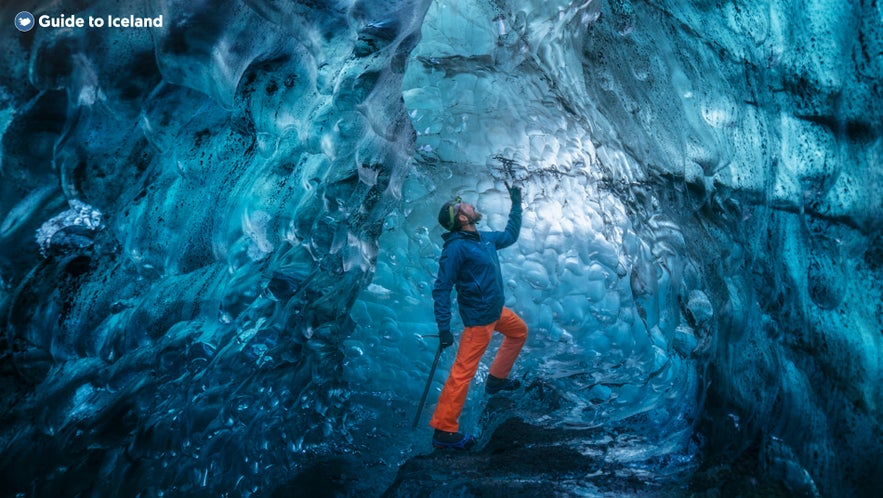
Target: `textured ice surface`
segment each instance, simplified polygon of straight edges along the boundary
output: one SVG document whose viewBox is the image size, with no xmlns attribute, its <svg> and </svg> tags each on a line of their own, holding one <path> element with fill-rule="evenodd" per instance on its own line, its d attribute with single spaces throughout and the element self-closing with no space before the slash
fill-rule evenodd
<svg viewBox="0 0 883 498">
<path fill-rule="evenodd" d="M 42 254 L 46 255 L 48 249 L 53 245 L 65 244 L 69 238 L 74 238 L 73 243 L 77 245 L 77 249 L 82 249 L 83 244 L 89 245 L 89 238 L 76 234 L 93 232 L 101 228 L 102 213 L 87 204 L 73 198 L 70 202 L 70 208 L 45 222 L 37 231 L 36 237 Z M 76 238 L 83 238 L 83 242 L 78 242 Z"/>
<path fill-rule="evenodd" d="M 757 495 L 769 481 L 794 494 L 862 495 L 881 488 L 881 290 L 883 11 L 868 2 L 501 1 L 289 2 L 232 1 L 36 3 L 28 7 L 36 15 L 64 9 L 82 15 L 164 15 L 164 27 L 156 30 L 3 30 L 4 73 L 0 78 L 0 314 L 3 318 L 0 476 L 7 491 L 31 496 L 310 493 L 373 495 L 392 483 L 401 464 L 429 450 L 427 421 L 454 353 L 443 354 L 420 429 L 409 429 L 437 344 L 430 297 L 442 232 L 434 221 L 439 204 L 459 194 L 485 212 L 484 227 L 502 229 L 508 208 L 505 180 L 524 186 L 524 225 L 519 243 L 501 252 L 508 304 L 526 319 L 531 335 L 514 373 L 525 380 L 525 394 L 503 407 L 481 395 L 490 357 L 482 365 L 460 423 L 497 449 L 509 443 L 496 427 L 511 415 L 591 461 L 572 482 L 572 493 L 620 494 L 622 479 L 701 492 L 722 488 Z M 732 461 L 753 479 L 730 479 Z M 22 8 L 2 7 L 4 20 Z"/>
</svg>

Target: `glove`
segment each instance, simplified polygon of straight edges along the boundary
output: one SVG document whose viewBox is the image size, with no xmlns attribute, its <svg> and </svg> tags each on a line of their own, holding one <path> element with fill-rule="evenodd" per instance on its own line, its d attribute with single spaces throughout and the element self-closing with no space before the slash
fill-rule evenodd
<svg viewBox="0 0 883 498">
<path fill-rule="evenodd" d="M 444 330 L 439 332 L 440 347 L 443 349 L 448 347 L 453 344 L 453 336 L 450 330 Z"/>
<path fill-rule="evenodd" d="M 517 186 L 510 186 L 507 182 L 506 187 L 509 193 L 510 199 L 513 204 L 520 204 L 522 199 L 521 192 L 521 188 Z"/>
</svg>

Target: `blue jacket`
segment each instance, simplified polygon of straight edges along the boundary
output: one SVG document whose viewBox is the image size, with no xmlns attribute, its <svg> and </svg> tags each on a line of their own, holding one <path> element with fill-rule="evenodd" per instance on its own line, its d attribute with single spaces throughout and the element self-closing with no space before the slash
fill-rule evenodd
<svg viewBox="0 0 883 498">
<path fill-rule="evenodd" d="M 460 230 L 443 234 L 444 244 L 439 263 L 438 275 L 433 289 L 434 311 L 439 331 L 449 331 L 451 319 L 451 289 L 456 287 L 460 315 L 465 326 L 486 325 L 499 319 L 504 303 L 504 290 L 497 250 L 510 246 L 517 240 L 521 225 L 521 208 L 520 199 L 511 206 L 507 225 L 504 231 L 484 232 L 473 233 Z"/>
</svg>

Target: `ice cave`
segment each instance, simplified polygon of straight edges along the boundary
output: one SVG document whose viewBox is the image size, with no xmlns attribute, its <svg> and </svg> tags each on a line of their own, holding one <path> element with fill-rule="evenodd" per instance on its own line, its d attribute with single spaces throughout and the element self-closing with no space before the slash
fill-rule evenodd
<svg viewBox="0 0 883 498">
<path fill-rule="evenodd" d="M 0 477 L 3 497 L 315 496 L 870 497 L 883 490 L 883 3 L 873 0 L 319 0 L 57 0 L 5 3 L 0 91 Z M 428 421 L 457 348 L 443 350 L 434 377 L 428 377 L 439 342 L 431 295 L 442 246 L 438 207 L 457 195 L 482 208 L 484 229 L 501 230 L 506 223 L 509 182 L 522 188 L 523 223 L 517 243 L 499 252 L 507 305 L 523 316 L 530 333 L 513 372 L 523 388 L 506 396 L 485 396 L 490 351 L 478 368 L 459 423 L 479 438 L 472 451 L 433 450 Z M 422 418 L 411 427 L 425 385 L 430 385 Z"/>
</svg>

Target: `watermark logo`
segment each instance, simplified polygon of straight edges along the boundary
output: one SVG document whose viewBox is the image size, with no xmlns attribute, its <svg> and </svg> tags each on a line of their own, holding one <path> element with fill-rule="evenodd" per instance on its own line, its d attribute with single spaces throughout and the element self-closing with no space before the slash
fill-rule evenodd
<svg viewBox="0 0 883 498">
<path fill-rule="evenodd" d="M 35 18 L 31 13 L 26 11 L 22 11 L 17 14 L 14 22 L 17 29 L 22 32 L 27 32 L 34 28 L 35 24 Z"/>
<path fill-rule="evenodd" d="M 29 11 L 21 11 L 15 17 L 14 22 L 17 29 L 22 32 L 27 32 L 37 27 L 54 29 L 77 28 L 120 28 L 124 29 L 137 28 L 163 28 L 163 14 L 154 17 L 129 15 L 83 16 L 73 13 L 62 13 L 54 15 L 43 14 L 36 18 Z"/>
</svg>

